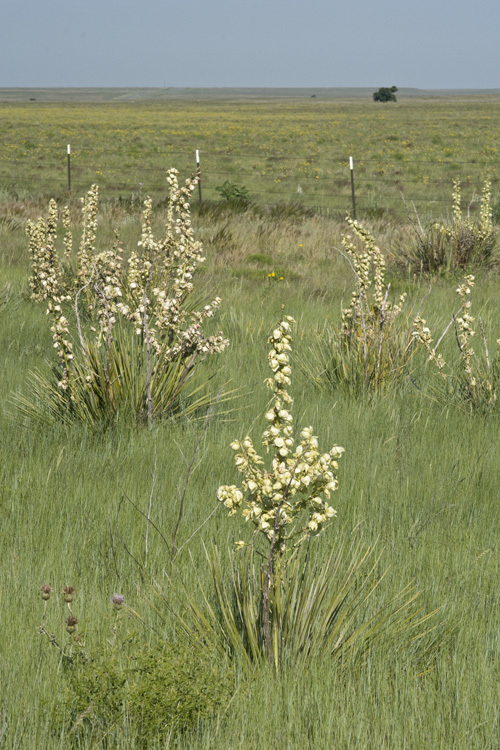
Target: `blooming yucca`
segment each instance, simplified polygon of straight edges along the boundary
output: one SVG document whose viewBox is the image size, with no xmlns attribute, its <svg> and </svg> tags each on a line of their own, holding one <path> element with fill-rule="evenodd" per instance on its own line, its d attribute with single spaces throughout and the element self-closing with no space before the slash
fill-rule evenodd
<svg viewBox="0 0 500 750">
<path fill-rule="evenodd" d="M 144 201 L 142 234 L 136 250 L 131 253 L 126 265 L 120 242 L 116 239 L 112 246 L 97 252 L 98 185 L 93 185 L 82 200 L 82 235 L 77 255 L 77 269 L 72 279 L 64 278 L 56 251 L 57 205 L 51 200 L 48 218 L 28 227 L 32 268 L 31 286 L 33 299 L 46 300 L 52 320 L 53 345 L 59 362 L 53 369 L 57 377 L 54 385 L 35 374 L 32 389 L 37 401 L 48 407 L 47 411 L 21 397 L 21 407 L 29 417 L 54 419 L 74 416 L 92 423 L 116 419 L 120 413 L 131 411 L 150 426 L 155 416 L 183 409 L 197 408 L 210 400 L 209 394 L 187 401 L 179 397 L 195 367 L 207 354 L 223 352 L 229 342 L 221 332 L 206 335 L 203 324 L 214 316 L 222 301 L 217 296 L 198 310 L 193 299 L 193 278 L 197 268 L 204 260 L 201 243 L 195 239 L 190 216 L 190 199 L 198 178 L 194 176 L 179 187 L 177 170 L 171 169 L 167 174 L 169 197 L 165 235 L 156 239 L 152 229 L 152 202 L 149 198 Z M 63 211 L 64 255 L 66 261 L 73 248 L 68 211 Z M 73 321 L 76 330 L 70 335 Z M 86 316 L 79 313 L 83 306 Z"/>
<path fill-rule="evenodd" d="M 309 356 L 302 364 L 310 380 L 321 388 L 340 388 L 352 393 L 381 390 L 404 382 L 410 370 L 410 364 L 413 354 L 406 316 L 402 314 L 407 294 L 402 294 L 396 302 L 389 299 L 390 285 L 385 279 L 386 262 L 382 252 L 369 231 L 356 221 L 348 217 L 347 222 L 352 234 L 342 236 L 343 255 L 349 263 L 356 278 L 356 286 L 352 293 L 349 306 L 342 310 L 341 327 L 326 324 L 309 350 Z"/>
<path fill-rule="evenodd" d="M 434 362 L 443 380 L 451 383 L 450 393 L 455 393 L 471 408 L 489 411 L 496 406 L 498 389 L 500 384 L 500 338 L 496 342 L 496 349 L 494 357 L 491 361 L 481 318 L 480 322 L 484 348 L 484 357 L 478 356 L 471 343 L 475 331 L 473 326 L 475 319 L 471 314 L 471 301 L 470 297 L 475 280 L 473 274 L 467 274 L 456 290 L 462 301 L 460 317 L 452 316 L 460 355 L 461 367 L 455 371 L 448 366 L 442 355 L 436 353 L 437 345 L 433 348 L 431 332 L 424 319 L 419 316 L 415 317 L 412 334 L 414 339 L 424 346 L 428 353 L 428 360 Z"/>
<path fill-rule="evenodd" d="M 265 381 L 273 393 L 273 402 L 265 417 L 269 424 L 263 434 L 262 445 L 273 451 L 270 469 L 262 469 L 264 461 L 256 451 L 250 437 L 234 441 L 231 446 L 235 453 L 236 466 L 243 476 L 241 488 L 226 485 L 219 487 L 217 497 L 232 516 L 240 510 L 246 521 L 251 521 L 255 527 L 255 534 L 262 533 L 279 555 L 290 547 L 295 548 L 307 538 L 320 532 L 337 513 L 329 503 L 331 493 L 337 489 L 338 460 L 345 449 L 335 445 L 329 452 L 321 453 L 312 427 L 305 427 L 300 434 L 300 441 L 296 446 L 293 434 L 293 418 L 290 411 L 293 401 L 287 390 L 290 383 L 291 368 L 289 361 L 292 340 L 291 329 L 294 322 L 290 316 L 285 316 L 273 331 L 269 339 L 271 346 L 268 358 L 272 376 Z M 237 546 L 244 547 L 244 542 L 237 542 Z"/>
</svg>

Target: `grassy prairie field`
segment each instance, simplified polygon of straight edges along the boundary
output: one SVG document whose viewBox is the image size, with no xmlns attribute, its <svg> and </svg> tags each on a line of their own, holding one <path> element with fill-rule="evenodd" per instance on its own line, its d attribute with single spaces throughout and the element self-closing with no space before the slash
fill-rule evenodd
<svg viewBox="0 0 500 750">
<path fill-rule="evenodd" d="M 315 169 L 321 179 L 333 180 L 338 163 L 356 147 L 367 156 L 363 162 L 367 182 L 377 164 L 393 177 L 415 180 L 424 192 L 436 188 L 435 164 L 450 177 L 470 178 L 476 192 L 487 169 L 494 180 L 498 167 L 494 129 L 500 98 L 402 100 L 394 109 L 356 100 L 206 101 L 161 103 L 3 103 L 0 138 L 0 350 L 3 351 L 0 413 L 0 747 L 22 749 L 142 747 L 128 722 L 130 717 L 118 717 L 118 730 L 96 726 L 82 733 L 60 723 L 62 697 L 77 690 L 60 662 L 58 651 L 37 631 L 41 623 L 63 643 L 68 612 L 60 593 L 67 584 L 76 588 L 71 606 L 89 652 L 113 639 L 114 613 L 109 601 L 115 592 L 125 595 L 121 627 L 142 642 L 177 641 L 170 577 L 196 593 L 196 582 L 208 588 L 210 579 L 203 547 L 216 543 L 226 566 L 229 548 L 252 533 L 237 517 L 229 518 L 216 499 L 220 484 L 239 484 L 230 442 L 251 435 L 259 449 L 268 397 L 267 338 L 283 308 L 297 320 L 291 371 L 296 430 L 311 424 L 324 451 L 335 443 L 346 448 L 339 469 L 339 489 L 331 499 L 338 513 L 334 523 L 310 545 L 317 563 L 355 538 L 381 553 L 378 572 L 387 571 L 374 599 L 359 616 L 366 619 L 410 582 L 420 591 L 423 613 L 439 609 L 433 620 L 439 646 L 428 659 L 410 645 L 396 652 L 390 646 L 372 653 L 365 664 L 340 672 L 333 658 L 312 659 L 300 672 L 290 665 L 278 677 L 264 666 L 249 675 L 237 670 L 232 697 L 211 717 L 180 737 L 158 734 L 146 747 L 497 750 L 500 741 L 500 449 L 498 411 L 486 415 L 461 409 L 452 401 L 435 401 L 423 392 L 424 373 L 372 398 L 315 388 L 306 373 L 315 333 L 329 320 L 337 322 L 355 284 L 350 266 L 338 251 L 345 227 L 335 216 L 306 212 L 295 205 L 260 211 L 210 204 L 193 207 L 195 232 L 203 240 L 206 258 L 197 282 L 211 300 L 215 294 L 224 299 L 216 322 L 232 342 L 224 353 L 207 358 L 201 375 L 210 377 L 214 393 L 221 386 L 240 389 L 229 415 L 213 415 L 204 431 L 202 422 L 184 418 L 156 423 L 151 431 L 124 424 L 95 432 L 78 424 L 24 427 L 11 394 L 25 391 L 30 370 L 46 371 L 54 353 L 45 307 L 28 300 L 27 284 L 30 271 L 25 228 L 26 220 L 46 211 L 45 200 L 52 193 L 64 199 L 64 149 L 67 141 L 75 142 L 75 171 L 84 160 L 100 156 L 91 179 L 103 184 L 97 247 L 106 248 L 119 228 L 127 254 L 135 247 L 142 230 L 137 203 L 117 202 L 112 187 L 115 179 L 127 196 L 161 161 L 187 171 L 190 155 L 197 146 L 214 159 L 215 180 L 231 179 L 252 191 L 279 178 L 287 185 L 310 184 L 314 203 Z M 419 309 L 433 331 L 443 331 L 457 307 L 458 274 L 420 275 L 397 261 L 413 230 L 402 220 L 383 214 L 367 220 L 387 259 L 391 296 L 406 292 L 414 315 Z M 473 316 L 481 316 L 491 353 L 500 334 L 500 281 L 496 269 L 474 268 Z M 201 438 L 187 486 L 176 544 L 179 552 L 171 569 L 170 546 L 196 443 Z M 447 359 L 456 356 L 456 343 L 451 330 L 442 346 Z M 287 176 L 270 160 L 274 151 L 293 168 Z M 41 584 L 55 588 L 46 609 L 40 595 Z M 83 165 L 74 196 L 88 187 Z M 166 208 L 158 202 L 155 226 L 161 226 Z M 53 151 L 62 143 L 63 153 L 58 167 Z M 125 170 L 135 170 L 126 194 Z M 244 157 L 251 150 L 253 173 Z M 381 206 L 388 198 L 374 193 Z"/>
<path fill-rule="evenodd" d="M 430 96 L 401 93 L 398 104 L 375 104 L 367 90 L 352 96 L 319 92 L 313 99 L 306 91 L 286 96 L 265 92 L 244 96 L 236 92 L 208 97 L 177 92 L 147 98 L 147 92 L 109 92 L 107 99 L 92 102 L 55 96 L 54 102 L 34 91 L 8 97 L 0 95 L 0 181 L 7 194 L 24 197 L 67 192 L 67 143 L 71 146 L 71 189 L 77 196 L 97 180 L 106 196 L 126 200 L 149 193 L 160 199 L 164 196 L 164 172 L 175 165 L 185 176 L 196 169 L 195 152 L 200 152 L 203 196 L 208 199 L 218 198 L 217 188 L 226 181 L 246 188 L 254 201 L 261 204 L 296 200 L 342 217 L 351 206 L 349 156 L 354 158 L 357 208 L 360 216 L 391 214 L 405 216 L 413 205 L 425 215 L 443 215 L 448 209 L 452 179 L 460 178 L 473 212 L 478 205 L 474 199 L 487 175 L 492 179 L 495 202 L 499 202 L 499 160 L 497 130 L 500 106 L 499 93 L 456 96 L 444 93 Z"/>
</svg>

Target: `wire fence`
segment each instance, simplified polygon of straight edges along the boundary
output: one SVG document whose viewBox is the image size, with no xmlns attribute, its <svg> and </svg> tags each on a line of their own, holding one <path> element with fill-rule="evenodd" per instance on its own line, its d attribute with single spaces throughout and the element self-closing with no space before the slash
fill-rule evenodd
<svg viewBox="0 0 500 750">
<path fill-rule="evenodd" d="M 500 181 L 500 159 L 493 157 L 465 161 L 437 159 L 415 159 L 410 155 L 397 159 L 381 156 L 332 153 L 315 158 L 294 154 L 271 156 L 259 152 L 243 153 L 231 149 L 205 150 L 134 149 L 133 144 L 120 150 L 83 144 L 60 147 L 52 143 L 18 144 L 0 141 L 0 188 L 12 196 L 81 195 L 97 182 L 104 199 L 140 204 L 147 195 L 161 201 L 167 194 L 165 175 L 168 168 L 175 165 L 183 178 L 199 170 L 200 188 L 192 199 L 203 202 L 242 198 L 263 206 L 284 202 L 297 202 L 325 214 L 385 214 L 406 215 L 410 209 L 428 216 L 442 216 L 451 210 L 451 195 L 454 179 L 460 179 L 464 198 L 471 214 L 479 209 L 481 191 L 486 178 L 491 180 L 494 200 L 499 201 Z"/>
</svg>

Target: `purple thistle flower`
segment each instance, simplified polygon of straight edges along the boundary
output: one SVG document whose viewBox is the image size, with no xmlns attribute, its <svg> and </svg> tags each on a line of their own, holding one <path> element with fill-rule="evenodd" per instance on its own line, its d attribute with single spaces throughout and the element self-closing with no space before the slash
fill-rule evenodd
<svg viewBox="0 0 500 750">
<path fill-rule="evenodd" d="M 115 608 L 120 608 L 122 605 L 124 601 L 125 597 L 122 595 L 115 593 L 111 599 L 111 602 Z"/>
</svg>

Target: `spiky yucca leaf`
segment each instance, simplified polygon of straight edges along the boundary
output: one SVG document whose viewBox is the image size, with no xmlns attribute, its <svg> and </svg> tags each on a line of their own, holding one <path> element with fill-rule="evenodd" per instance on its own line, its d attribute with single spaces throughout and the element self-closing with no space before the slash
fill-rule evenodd
<svg viewBox="0 0 500 750">
<path fill-rule="evenodd" d="M 272 591 L 271 619 L 272 623 L 273 659 L 276 669 L 290 661 L 299 669 L 314 657 L 333 657 L 341 670 L 359 664 L 374 647 L 383 646 L 385 653 L 394 653 L 425 642 L 425 636 L 435 628 L 429 623 L 435 612 L 425 614 L 419 600 L 421 593 L 410 584 L 382 604 L 377 603 L 376 592 L 382 583 L 385 574 L 377 574 L 379 558 L 374 556 L 374 548 L 357 541 L 349 546 L 340 544 L 322 564 L 315 564 L 306 553 L 298 553 Z M 189 637 L 216 637 L 222 651 L 230 652 L 248 666 L 267 660 L 262 615 L 264 580 L 260 559 L 252 549 L 243 555 L 230 556 L 229 575 L 225 573 L 217 546 L 205 551 L 207 563 L 211 574 L 211 586 L 208 590 L 198 580 L 200 599 L 186 589 L 179 591 L 178 585 L 172 581 L 173 588 L 186 605 L 188 612 L 179 622 Z"/>
<path fill-rule="evenodd" d="M 48 376 L 37 371 L 30 373 L 27 394 L 15 394 L 14 400 L 25 422 L 39 422 L 50 424 L 57 422 L 70 422 L 75 419 L 89 425 L 113 423 L 124 417 L 131 416 L 139 421 L 146 421 L 148 408 L 148 369 L 145 349 L 134 333 L 116 325 L 111 347 L 99 346 L 92 342 L 85 342 L 85 349 L 80 349 L 72 361 L 68 389 L 62 390 L 57 384 L 61 375 L 58 368 L 53 366 Z M 188 416 L 210 404 L 214 395 L 206 391 L 207 381 L 199 381 L 196 386 L 192 379 L 194 362 L 181 357 L 168 362 L 161 352 L 151 354 L 149 367 L 152 417 L 156 418 L 181 414 Z M 227 401 L 233 394 L 228 391 L 218 402 Z"/>
<path fill-rule="evenodd" d="M 341 390 L 354 395 L 366 392 L 384 391 L 388 389 L 397 387 L 407 382 L 412 371 L 412 362 L 416 349 L 411 334 L 411 326 L 407 320 L 403 323 L 392 321 L 382 326 L 376 333 L 347 337 L 332 325 L 327 325 L 318 333 L 309 348 L 306 357 L 300 361 L 300 366 L 310 380 L 321 390 Z"/>
</svg>

